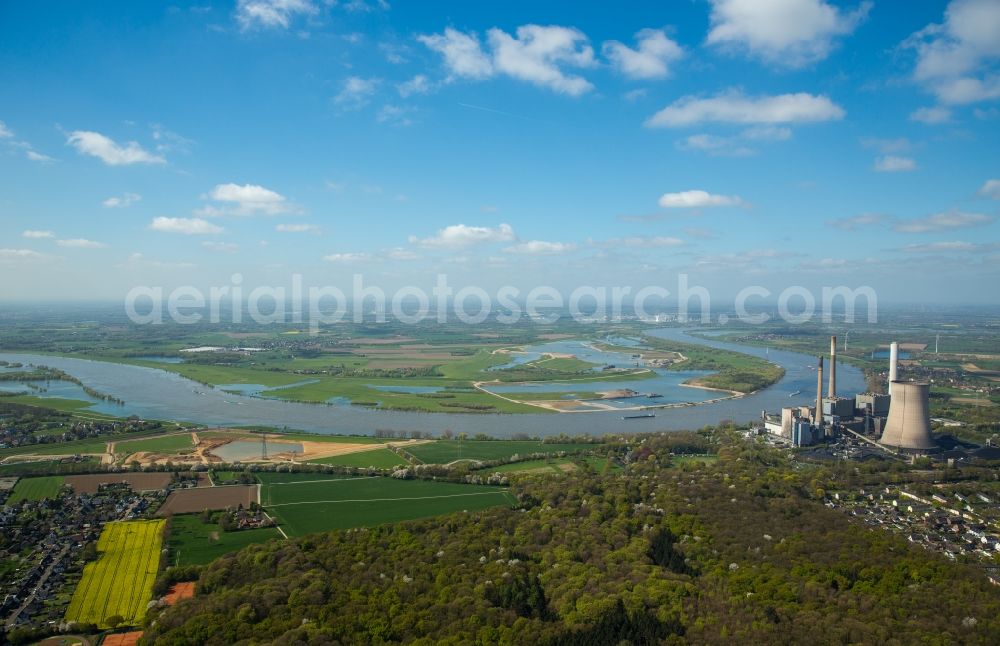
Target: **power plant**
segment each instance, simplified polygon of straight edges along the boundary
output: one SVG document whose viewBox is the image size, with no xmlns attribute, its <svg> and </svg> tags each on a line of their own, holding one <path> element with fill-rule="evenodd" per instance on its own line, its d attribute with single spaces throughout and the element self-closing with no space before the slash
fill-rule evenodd
<svg viewBox="0 0 1000 646">
<path fill-rule="evenodd" d="M 828 397 L 832 399 L 836 397 L 836 346 L 837 336 L 831 336 L 830 343 L 830 369 L 829 374 Z"/>
<path fill-rule="evenodd" d="M 823 357 L 818 357 L 817 380 L 816 405 L 814 413 L 813 422 L 816 427 L 822 427 L 822 398 L 823 376 Z"/>
<path fill-rule="evenodd" d="M 783 407 L 780 416 L 769 416 L 766 411 L 762 412 L 762 430 L 790 441 L 795 446 L 810 445 L 851 432 L 866 441 L 893 452 L 922 454 L 934 451 L 937 447 L 931 433 L 929 413 L 929 384 L 898 380 L 899 343 L 893 341 L 890 346 L 888 394 L 874 393 L 858 393 L 852 398 L 838 396 L 836 379 L 837 357 L 837 338 L 833 335 L 830 339 L 830 357 L 826 368 L 828 380 L 824 385 L 824 355 L 817 358 L 817 377 L 814 407 Z"/>
<path fill-rule="evenodd" d="M 890 346 L 890 356 L 888 393 L 891 397 L 892 394 L 893 382 L 897 381 L 898 377 L 898 349 L 899 347 L 897 342 L 892 342 Z"/>
<path fill-rule="evenodd" d="M 929 413 L 929 384 L 912 382 L 895 381 L 890 383 L 892 392 L 887 420 L 879 441 L 880 444 L 909 452 L 924 452 L 936 448 L 931 433 Z"/>
</svg>

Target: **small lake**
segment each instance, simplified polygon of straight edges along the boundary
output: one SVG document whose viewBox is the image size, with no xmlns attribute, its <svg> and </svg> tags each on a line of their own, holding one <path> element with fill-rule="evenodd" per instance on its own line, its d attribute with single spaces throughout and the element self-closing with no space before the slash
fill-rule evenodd
<svg viewBox="0 0 1000 646">
<path fill-rule="evenodd" d="M 211 450 L 211 453 L 221 458 L 226 462 L 233 462 L 262 459 L 262 443 L 257 441 L 241 440 L 235 440 Z M 302 454 L 303 448 L 302 443 L 267 443 L 267 451 L 269 455 L 292 452 Z"/>
</svg>

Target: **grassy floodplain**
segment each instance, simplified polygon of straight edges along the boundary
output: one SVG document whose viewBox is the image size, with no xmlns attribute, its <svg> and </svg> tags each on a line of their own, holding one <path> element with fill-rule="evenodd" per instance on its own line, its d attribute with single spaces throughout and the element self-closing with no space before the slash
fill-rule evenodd
<svg viewBox="0 0 1000 646">
<path fill-rule="evenodd" d="M 74 593 L 66 613 L 66 621 L 93 623 L 108 628 L 107 618 L 120 615 L 124 624 L 137 625 L 145 615 L 146 605 L 151 599 L 153 583 L 157 574 L 165 520 L 112 521 L 105 526 L 97 543 L 99 559 L 85 566 L 83 576 Z"/>
<path fill-rule="evenodd" d="M 257 474 L 262 483 L 261 503 L 288 536 L 299 536 L 314 532 L 357 527 L 367 527 L 463 511 L 476 511 L 495 506 L 513 504 L 513 498 L 506 489 L 492 487 L 420 480 L 401 480 L 381 477 L 363 478 L 339 478 L 321 474 Z"/>
</svg>

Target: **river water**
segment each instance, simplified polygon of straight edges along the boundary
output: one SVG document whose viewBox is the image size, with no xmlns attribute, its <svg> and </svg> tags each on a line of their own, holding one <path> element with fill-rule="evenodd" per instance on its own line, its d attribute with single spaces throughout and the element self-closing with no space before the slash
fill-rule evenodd
<svg viewBox="0 0 1000 646">
<path fill-rule="evenodd" d="M 0 352 L 0 360 L 50 366 L 65 371 L 98 391 L 125 400 L 124 406 L 92 399 L 81 392 L 72 397 L 94 402 L 93 410 L 121 416 L 136 415 L 143 418 L 192 422 L 213 426 L 262 425 L 332 434 L 371 434 L 380 429 L 430 432 L 436 435 L 447 429 L 472 435 L 483 433 L 502 439 L 518 432 L 538 436 L 589 434 L 598 435 L 615 432 L 695 429 L 727 419 L 744 422 L 759 418 L 761 410 L 776 411 L 786 405 L 807 405 L 815 400 L 815 357 L 793 352 L 753 347 L 695 337 L 676 327 L 647 331 L 649 335 L 668 340 L 730 350 L 765 358 L 786 368 L 785 376 L 776 384 L 753 395 L 711 403 L 655 410 L 655 418 L 623 420 L 621 412 L 598 412 L 500 415 L 496 414 L 447 414 L 372 410 L 356 406 L 311 404 L 243 396 L 202 385 L 175 374 L 159 369 L 65 357 Z M 850 396 L 865 389 L 864 377 L 859 369 L 842 363 L 837 368 L 838 393 Z"/>
</svg>

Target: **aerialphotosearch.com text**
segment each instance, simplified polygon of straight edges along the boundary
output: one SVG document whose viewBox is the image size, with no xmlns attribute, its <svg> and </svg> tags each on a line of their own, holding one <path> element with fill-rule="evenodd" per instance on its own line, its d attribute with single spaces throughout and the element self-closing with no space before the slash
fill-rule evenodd
<svg viewBox="0 0 1000 646">
<path fill-rule="evenodd" d="M 161 324 L 169 321 L 180 324 L 215 323 L 306 324 L 310 332 L 316 334 L 322 326 L 348 321 L 355 323 L 397 321 L 408 325 L 433 320 L 439 323 L 461 322 L 472 325 L 491 319 L 502 324 L 515 324 L 525 319 L 550 324 L 566 313 L 579 323 L 633 317 L 640 320 L 659 321 L 669 317 L 683 322 L 726 323 L 732 318 L 727 314 L 712 316 L 713 300 L 707 287 L 690 284 L 688 274 L 679 273 L 673 290 L 658 284 L 639 287 L 581 285 L 567 292 L 543 284 L 526 290 L 508 284 L 491 293 L 479 286 L 467 285 L 455 290 L 445 274 L 438 274 L 432 290 L 411 285 L 390 291 L 366 282 L 363 274 L 354 274 L 348 290 L 333 285 L 305 286 L 301 274 L 292 274 L 289 286 L 245 286 L 241 273 L 232 274 L 230 284 L 210 287 L 207 291 L 193 286 L 181 286 L 168 290 L 154 286 L 136 286 L 128 292 L 123 302 L 128 319 L 137 324 Z M 813 320 L 831 322 L 836 311 L 838 318 L 850 324 L 860 317 L 870 323 L 877 322 L 877 295 L 872 287 L 823 286 L 817 294 L 802 285 L 789 285 L 776 293 L 761 285 L 750 285 L 739 290 L 727 311 L 745 324 L 763 324 L 776 317 L 791 324 Z"/>
</svg>

